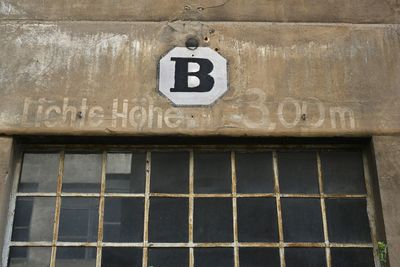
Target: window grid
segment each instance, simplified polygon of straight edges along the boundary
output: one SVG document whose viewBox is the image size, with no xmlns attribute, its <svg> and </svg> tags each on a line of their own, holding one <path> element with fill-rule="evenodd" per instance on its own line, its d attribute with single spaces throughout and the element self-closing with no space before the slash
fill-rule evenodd
<svg viewBox="0 0 400 267">
<path fill-rule="evenodd" d="M 56 202 L 52 242 L 32 242 L 10 241 L 8 247 L 51 247 L 50 267 L 55 267 L 57 247 L 97 247 L 96 267 L 101 267 L 102 247 L 135 247 L 143 249 L 143 267 L 148 267 L 148 247 L 161 248 L 165 247 L 174 248 L 189 248 L 189 266 L 194 267 L 194 248 L 214 248 L 221 247 L 234 249 L 234 259 L 235 267 L 239 267 L 239 247 L 255 247 L 278 248 L 280 253 L 281 267 L 285 267 L 285 248 L 295 247 L 312 248 L 325 248 L 327 267 L 332 267 L 330 248 L 374 248 L 376 241 L 374 218 L 374 206 L 366 157 L 363 152 L 364 174 L 366 186 L 366 194 L 328 194 L 324 193 L 323 175 L 319 150 L 317 150 L 317 162 L 319 194 L 294 194 L 280 193 L 277 150 L 261 149 L 265 151 L 272 151 L 273 159 L 274 185 L 274 193 L 257 193 L 245 194 L 236 192 L 236 167 L 235 156 L 240 150 L 234 148 L 230 151 L 232 176 L 232 193 L 220 193 L 204 194 L 194 193 L 194 151 L 198 149 L 177 147 L 176 149 L 189 151 L 190 155 L 189 168 L 189 194 L 155 193 L 150 193 L 151 173 L 151 153 L 158 150 L 148 148 L 146 155 L 146 166 L 145 193 L 105 193 L 107 155 L 108 151 L 104 150 L 102 160 L 101 188 L 100 193 L 70 193 L 62 192 L 62 181 L 64 170 L 65 149 L 60 152 L 60 158 L 56 193 L 45 193 L 35 192 L 29 193 L 17 192 L 11 197 L 14 203 L 17 197 L 56 197 Z M 372 243 L 333 243 L 329 241 L 327 215 L 325 201 L 328 198 L 359 199 L 366 199 L 371 233 Z M 139 198 L 144 198 L 144 225 L 143 242 L 120 243 L 112 242 L 103 242 L 104 201 L 106 197 Z M 177 198 L 189 198 L 188 228 L 188 243 L 157 243 L 148 241 L 148 232 L 150 201 L 150 197 Z M 275 198 L 276 202 L 278 225 L 279 242 L 238 242 L 237 213 L 237 198 L 259 198 L 261 197 Z M 194 203 L 196 198 L 218 198 L 220 197 L 232 198 L 233 212 L 233 242 L 193 243 L 193 227 Z M 281 200 L 283 198 L 313 198 L 320 199 L 323 226 L 324 242 L 284 242 Z M 98 238 L 97 242 L 66 242 L 58 241 L 58 235 L 62 197 L 80 197 L 84 198 L 93 197 L 99 198 L 99 213 Z M 377 263 L 377 256 L 376 249 L 374 249 L 374 258 Z M 18 163 L 17 168 L 21 170 L 22 164 Z M 18 180 L 13 188 L 17 191 Z M 10 228 L 8 237 L 11 241 Z M 11 228 L 12 217 L 8 227 Z M 15 210 L 15 202 L 11 207 Z"/>
<path fill-rule="evenodd" d="M 233 217 L 232 215 L 233 221 L 233 228 L 234 248 L 234 261 L 235 267 L 239 267 L 239 250 L 238 243 L 239 245 L 238 238 L 238 228 L 237 207 L 237 202 L 236 181 L 236 169 L 235 152 L 231 151 L 231 164 L 232 184 L 232 205 Z"/>
<path fill-rule="evenodd" d="M 106 172 L 107 152 L 103 150 L 102 157 L 102 163 L 101 180 L 99 208 L 98 237 L 97 246 L 96 263 L 96 267 L 101 267 L 102 249 L 103 244 L 104 214 L 105 191 L 106 177 Z"/>
<path fill-rule="evenodd" d="M 148 255 L 148 246 L 149 248 L 148 239 L 149 217 L 150 202 L 150 198 L 151 166 L 151 152 L 147 151 L 146 156 L 146 164 L 145 193 L 145 197 L 144 220 L 144 224 L 143 247 L 143 254 L 142 265 L 143 267 L 147 267 Z"/>
<path fill-rule="evenodd" d="M 324 234 L 326 259 L 327 265 L 327 267 L 331 267 L 331 255 L 328 230 L 328 225 L 326 213 L 325 197 L 324 192 L 324 188 L 322 174 L 322 166 L 321 161 L 320 154 L 321 153 L 317 152 L 317 161 L 318 179 L 320 195 L 320 199 L 322 214 L 323 230 Z"/>
<path fill-rule="evenodd" d="M 281 267 L 285 267 L 286 266 L 285 259 L 285 253 L 284 248 L 285 246 L 284 241 L 283 224 L 282 215 L 281 198 L 279 182 L 278 160 L 277 154 L 276 151 L 273 151 L 273 162 L 274 182 L 275 182 L 274 191 L 276 200 L 277 212 L 278 225 L 279 243 L 279 250 Z"/>
<path fill-rule="evenodd" d="M 59 223 L 61 206 L 62 178 L 63 180 L 64 166 L 65 153 L 63 150 L 60 155 L 59 169 L 58 173 L 57 182 L 56 205 L 55 212 L 54 225 L 52 247 L 50 263 L 50 267 L 55 267 L 56 255 L 57 250 L 57 246 Z"/>
<path fill-rule="evenodd" d="M 194 241 L 193 243 L 194 235 L 194 230 L 193 226 L 194 220 L 194 154 L 193 150 L 190 150 L 189 169 L 189 216 L 188 220 L 189 232 L 188 230 L 189 238 L 189 267 L 194 267 Z"/>
</svg>

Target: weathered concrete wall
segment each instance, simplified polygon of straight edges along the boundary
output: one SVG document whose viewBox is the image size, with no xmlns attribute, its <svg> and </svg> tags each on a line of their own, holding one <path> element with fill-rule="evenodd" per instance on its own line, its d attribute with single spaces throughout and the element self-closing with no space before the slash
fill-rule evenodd
<svg viewBox="0 0 400 267">
<path fill-rule="evenodd" d="M 8 137 L 0 137 L 0 255 L 2 254 L 3 248 L 3 242 L 4 238 L 5 228 L 7 224 L 7 216 L 9 205 L 9 201 L 12 183 L 13 179 L 12 178 L 12 172 L 11 168 L 13 153 L 13 139 Z"/>
<path fill-rule="evenodd" d="M 400 257 L 399 253 L 400 249 L 400 194 L 399 196 L 400 188 L 400 136 L 375 136 L 373 139 L 377 168 L 379 179 L 379 184 L 381 195 L 386 234 L 389 247 L 390 263 L 392 267 L 400 266 Z"/>
<path fill-rule="evenodd" d="M 76 0 L 43 0 L 39 1 L 29 0 L 0 0 L 0 19 L 77 20 L 125 20 L 148 21 L 200 20 L 209 21 L 248 21 L 303 22 L 340 22 L 363 23 L 398 23 L 400 19 L 399 13 L 400 5 L 399 0 L 329 0 L 325 1 L 307 0 L 175 0 L 121 0 L 117 1 L 107 0 L 92 0 L 88 1 Z"/>
<path fill-rule="evenodd" d="M 400 25 L 311 24 L 271 23 L 223 23 L 177 22 L 173 23 L 117 22 L 64 22 L 30 23 L 2 22 L 0 26 L 0 88 L 2 95 L 0 102 L 0 133 L 30 133 L 93 134 L 103 135 L 116 134 L 205 134 L 318 136 L 345 135 L 400 134 Z M 217 49 L 229 62 L 229 91 L 216 103 L 210 107 L 173 108 L 168 99 L 157 93 L 157 64 L 161 56 L 176 46 L 183 46 L 187 36 L 193 34 L 204 40 L 201 45 Z"/>
<path fill-rule="evenodd" d="M 122 0 L 118 1 L 104 0 L 40 0 L 0 0 L 0 135 L 28 134 L 98 135 L 102 136 L 164 134 L 255 136 L 351 136 L 400 135 L 400 0 L 157 0 Z M 215 49 L 229 61 L 229 91 L 212 106 L 177 108 L 157 92 L 157 65 L 160 58 L 175 46 L 182 46 L 190 34 L 201 38 L 201 45 Z M 376 155 L 386 232 L 391 254 L 391 267 L 400 266 L 399 198 L 400 182 L 400 137 L 378 137 L 373 138 Z M 13 139 L 0 137 L 0 218 L 6 218 L 11 185 L 8 176 Z M 5 222 L 0 223 L 0 242 L 3 238 Z"/>
</svg>

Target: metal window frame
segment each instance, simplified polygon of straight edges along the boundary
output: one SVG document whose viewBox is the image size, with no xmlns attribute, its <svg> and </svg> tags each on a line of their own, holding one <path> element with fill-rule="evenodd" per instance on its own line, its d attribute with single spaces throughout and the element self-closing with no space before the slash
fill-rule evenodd
<svg viewBox="0 0 400 267">
<path fill-rule="evenodd" d="M 24 145 L 16 160 L 12 192 L 10 198 L 10 203 L 2 262 L 3 267 L 7 267 L 10 247 L 51 247 L 50 267 L 55 267 L 57 247 L 97 247 L 96 267 L 101 267 L 102 247 L 134 247 L 143 249 L 143 267 L 148 267 L 148 248 L 189 248 L 189 267 L 194 267 L 194 248 L 203 248 L 220 247 L 233 248 L 235 267 L 239 267 L 239 247 L 262 247 L 279 249 L 281 267 L 285 267 L 285 248 L 295 247 L 312 248 L 325 248 L 327 267 L 332 267 L 331 248 L 372 248 L 374 253 L 375 266 L 380 266 L 379 258 L 377 254 L 377 232 L 375 220 L 375 207 L 369 161 L 366 148 L 358 144 L 354 145 L 342 145 L 338 144 L 330 145 L 276 145 L 119 145 Z M 326 198 L 361 198 L 367 200 L 367 210 L 371 232 L 371 243 L 333 243 L 329 241 L 327 216 L 325 202 Z M 344 149 L 355 149 L 362 153 L 366 190 L 366 194 L 325 194 L 323 190 L 323 179 L 320 152 L 327 150 L 341 150 Z M 23 196 L 28 197 L 56 197 L 55 215 L 53 229 L 53 240 L 46 242 L 19 242 L 11 241 L 12 229 L 16 199 Z M 144 198 L 144 229 L 143 242 L 131 243 L 103 242 L 104 203 L 106 197 Z M 148 229 L 150 197 L 169 197 L 188 198 L 189 202 L 188 225 L 188 243 L 154 243 L 148 241 Z M 275 198 L 277 211 L 279 242 L 238 242 L 237 209 L 237 198 L 258 197 Z M 211 197 L 224 197 L 232 199 L 233 217 L 233 242 L 221 243 L 193 243 L 193 228 L 194 202 L 196 198 L 209 198 Z M 58 242 L 58 236 L 61 202 L 63 197 L 99 197 L 98 242 Z M 311 198 L 320 199 L 323 226 L 324 242 L 284 242 L 284 237 L 282 217 L 281 198 Z M 317 155 L 317 162 L 319 194 L 280 194 L 277 150 L 300 151 L 315 151 Z M 177 151 L 188 151 L 190 155 L 189 168 L 189 194 L 150 193 L 151 171 L 151 153 L 157 151 Z M 105 193 L 107 153 L 128 153 L 133 151 L 146 151 L 146 168 L 145 193 Z M 230 151 L 232 180 L 232 193 L 218 194 L 194 194 L 194 152 L 199 150 L 210 151 Z M 240 194 L 236 192 L 236 153 L 242 151 L 272 151 L 274 180 L 275 184 L 273 193 Z M 62 181 L 64 170 L 65 152 L 75 152 L 102 153 L 101 193 L 68 193 L 62 192 Z M 42 152 L 59 152 L 60 156 L 57 180 L 57 191 L 53 193 L 27 193 L 17 192 L 22 166 L 23 153 Z"/>
</svg>

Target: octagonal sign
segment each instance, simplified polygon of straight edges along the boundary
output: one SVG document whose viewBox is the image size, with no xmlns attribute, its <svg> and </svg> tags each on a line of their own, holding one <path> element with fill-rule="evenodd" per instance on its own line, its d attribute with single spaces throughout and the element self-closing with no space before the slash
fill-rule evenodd
<svg viewBox="0 0 400 267">
<path fill-rule="evenodd" d="M 222 56 L 212 49 L 207 47 L 199 47 L 193 50 L 183 47 L 176 47 L 161 58 L 159 66 L 159 91 L 176 105 L 181 106 L 211 105 L 228 90 L 227 71 L 227 61 Z"/>
</svg>

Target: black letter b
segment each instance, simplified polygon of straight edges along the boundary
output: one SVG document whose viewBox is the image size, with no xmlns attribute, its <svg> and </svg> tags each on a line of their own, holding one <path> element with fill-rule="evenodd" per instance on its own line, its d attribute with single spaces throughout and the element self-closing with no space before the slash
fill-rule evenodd
<svg viewBox="0 0 400 267">
<path fill-rule="evenodd" d="M 207 59 L 199 58 L 180 58 L 174 57 L 170 59 L 175 62 L 175 83 L 174 88 L 171 88 L 170 92 L 206 92 L 210 91 L 213 87 L 215 82 L 213 77 L 209 75 L 212 71 L 214 67 L 211 61 Z M 198 78 L 200 82 L 198 86 L 194 87 L 188 87 L 188 76 L 194 76 Z M 197 72 L 189 72 L 188 67 L 189 63 L 197 63 L 200 67 Z"/>
</svg>

